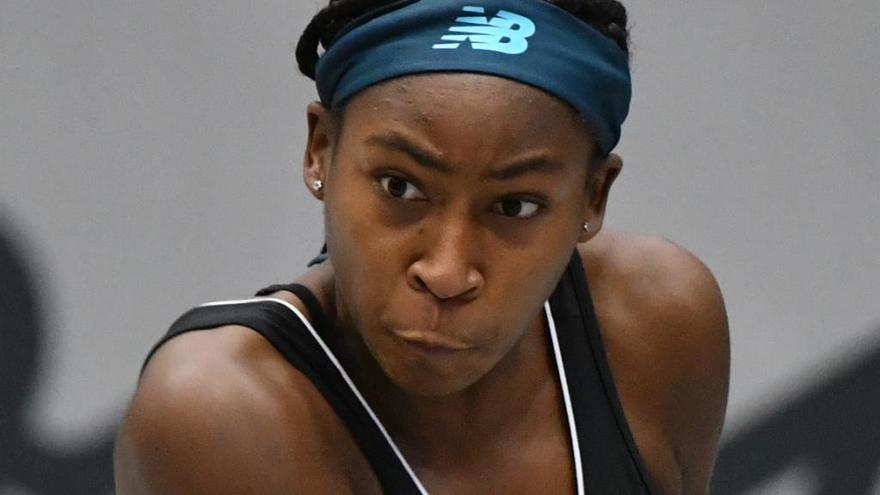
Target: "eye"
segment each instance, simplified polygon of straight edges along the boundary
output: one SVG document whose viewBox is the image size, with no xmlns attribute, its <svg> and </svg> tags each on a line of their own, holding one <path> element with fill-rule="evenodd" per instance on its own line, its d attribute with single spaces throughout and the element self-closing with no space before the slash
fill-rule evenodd
<svg viewBox="0 0 880 495">
<path fill-rule="evenodd" d="M 408 200 L 416 200 L 425 199 L 425 196 L 415 185 L 408 181 L 396 176 L 385 176 L 380 178 L 380 184 L 383 190 L 393 197 Z"/>
<path fill-rule="evenodd" d="M 532 217 L 540 210 L 541 205 L 532 201 L 517 199 L 506 199 L 496 203 L 494 206 L 494 210 L 498 213 L 507 217 L 523 219 Z"/>
</svg>

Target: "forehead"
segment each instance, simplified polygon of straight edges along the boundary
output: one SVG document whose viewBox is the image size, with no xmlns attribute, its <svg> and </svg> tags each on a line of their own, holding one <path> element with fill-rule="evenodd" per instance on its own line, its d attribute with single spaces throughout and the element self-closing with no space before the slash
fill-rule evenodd
<svg viewBox="0 0 880 495">
<path fill-rule="evenodd" d="M 594 149 L 586 125 L 568 104 L 544 91 L 522 83 L 495 76 L 469 73 L 439 73 L 408 76 L 391 80 L 367 89 L 352 98 L 345 110 L 344 134 L 354 140 L 364 140 L 371 134 L 400 131 L 426 141 L 449 156 L 449 160 L 489 162 L 539 150 L 560 160 L 573 159 L 589 160 Z"/>
</svg>

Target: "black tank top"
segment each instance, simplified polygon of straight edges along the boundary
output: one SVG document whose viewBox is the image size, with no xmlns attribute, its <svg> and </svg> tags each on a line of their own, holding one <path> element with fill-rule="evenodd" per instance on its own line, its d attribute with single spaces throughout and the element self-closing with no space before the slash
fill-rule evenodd
<svg viewBox="0 0 880 495">
<path fill-rule="evenodd" d="M 640 495 L 658 493 L 650 488 L 650 482 L 622 410 L 608 364 L 580 257 L 576 251 L 549 301 L 545 305 L 545 324 L 558 373 L 571 442 L 576 494 L 611 495 Z M 314 295 L 302 284 L 274 285 L 259 291 L 254 299 L 210 303 L 192 309 L 179 318 L 148 355 L 147 361 L 160 346 L 172 338 L 188 331 L 209 329 L 227 325 L 239 325 L 251 328 L 270 342 L 291 364 L 311 381 L 343 422 L 375 473 L 385 494 L 424 495 L 428 493 L 381 422 L 348 375 L 345 365 L 333 350 L 336 346 L 330 323 Z M 287 302 L 266 296 L 280 290 L 293 292 L 308 308 L 312 321 L 307 320 L 301 312 Z"/>
</svg>

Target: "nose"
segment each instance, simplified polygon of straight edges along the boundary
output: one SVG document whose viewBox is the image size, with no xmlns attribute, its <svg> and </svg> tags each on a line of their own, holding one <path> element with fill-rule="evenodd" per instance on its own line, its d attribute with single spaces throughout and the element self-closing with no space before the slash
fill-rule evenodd
<svg viewBox="0 0 880 495">
<path fill-rule="evenodd" d="M 474 236 L 468 235 L 466 227 L 447 224 L 434 236 L 425 236 L 426 247 L 421 256 L 408 267 L 407 276 L 410 286 L 416 290 L 428 292 L 440 300 L 450 300 L 454 299 L 471 300 L 479 296 L 484 284 L 484 277 L 474 261 L 479 255 Z"/>
</svg>

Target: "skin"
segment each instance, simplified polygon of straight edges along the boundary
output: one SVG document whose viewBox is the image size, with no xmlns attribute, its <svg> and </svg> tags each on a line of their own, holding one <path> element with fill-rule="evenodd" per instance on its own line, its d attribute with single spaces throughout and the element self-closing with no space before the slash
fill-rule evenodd
<svg viewBox="0 0 880 495">
<path fill-rule="evenodd" d="M 608 193 L 623 164 L 615 154 L 599 161 L 585 126 L 563 102 L 535 88 L 489 75 L 435 74 L 406 77 L 372 87 L 351 99 L 341 120 L 317 103 L 308 108 L 309 139 L 303 168 L 306 185 L 320 178 L 326 186 L 312 195 L 325 202 L 325 227 L 331 261 L 304 274 L 299 281 L 311 288 L 339 329 L 351 374 L 430 493 L 573 493 L 573 469 L 561 396 L 543 329 L 542 304 L 551 294 L 574 248 L 582 254 L 611 368 L 628 423 L 654 484 L 662 494 L 706 494 L 723 421 L 729 378 L 729 343 L 726 317 L 718 285 L 703 263 L 667 240 L 601 230 Z M 376 479 L 342 424 L 312 385 L 252 329 L 232 326 L 179 336 L 159 350 L 144 372 L 117 441 L 115 468 L 118 494 L 380 493 Z M 276 294 L 308 313 L 296 296 L 283 292 Z"/>
</svg>

